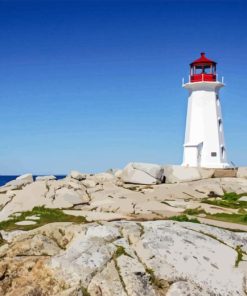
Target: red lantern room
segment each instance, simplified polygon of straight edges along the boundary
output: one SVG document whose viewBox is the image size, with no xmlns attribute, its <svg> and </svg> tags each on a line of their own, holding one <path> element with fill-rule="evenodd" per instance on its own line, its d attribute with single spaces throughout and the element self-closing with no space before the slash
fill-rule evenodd
<svg viewBox="0 0 247 296">
<path fill-rule="evenodd" d="M 209 82 L 216 81 L 216 65 L 217 63 L 211 60 L 206 57 L 204 52 L 202 52 L 200 58 L 194 61 L 190 64 L 190 82 L 200 82 L 205 81 Z"/>
</svg>

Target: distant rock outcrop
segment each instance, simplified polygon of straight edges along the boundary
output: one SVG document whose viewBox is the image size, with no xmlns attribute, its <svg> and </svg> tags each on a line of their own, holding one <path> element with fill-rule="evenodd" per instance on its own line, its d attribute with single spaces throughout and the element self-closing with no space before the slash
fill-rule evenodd
<svg viewBox="0 0 247 296">
<path fill-rule="evenodd" d="M 38 176 L 34 179 L 37 181 L 43 181 L 56 180 L 56 177 L 52 175 L 48 175 L 50 176 Z"/>
<path fill-rule="evenodd" d="M 32 174 L 28 174 L 30 173 L 26 174 L 20 176 L 15 179 L 18 180 L 23 180 L 24 182 L 24 180 L 30 183 L 33 182 L 33 178 Z"/>
</svg>

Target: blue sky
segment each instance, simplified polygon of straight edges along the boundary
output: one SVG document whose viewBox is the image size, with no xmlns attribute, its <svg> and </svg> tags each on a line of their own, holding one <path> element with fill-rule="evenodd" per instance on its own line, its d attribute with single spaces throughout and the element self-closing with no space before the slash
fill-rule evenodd
<svg viewBox="0 0 247 296">
<path fill-rule="evenodd" d="M 188 66 L 191 61 L 199 57 L 200 51 L 205 51 L 208 57 L 218 62 L 218 73 L 225 77 L 226 86 L 221 92 L 226 144 L 229 159 L 238 165 L 247 165 L 247 33 L 247 1 L 120 1 L 0 1 L 0 100 L 1 104 L 0 131 L 0 174 L 17 174 L 25 172 L 51 174 L 66 173 L 72 169 L 88 172 L 102 171 L 112 167 L 122 167 L 130 161 L 136 161 L 160 163 L 181 163 L 182 157 L 187 101 L 187 92 L 181 88 L 181 79 L 188 76 Z"/>
</svg>

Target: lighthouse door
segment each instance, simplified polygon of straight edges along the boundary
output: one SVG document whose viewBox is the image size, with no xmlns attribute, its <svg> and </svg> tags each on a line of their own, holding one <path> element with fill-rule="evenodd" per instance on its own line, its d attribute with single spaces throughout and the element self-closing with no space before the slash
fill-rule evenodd
<svg viewBox="0 0 247 296">
<path fill-rule="evenodd" d="M 202 151 L 203 143 L 201 143 L 197 145 L 197 166 L 200 167 L 201 165 L 201 157 Z"/>
</svg>

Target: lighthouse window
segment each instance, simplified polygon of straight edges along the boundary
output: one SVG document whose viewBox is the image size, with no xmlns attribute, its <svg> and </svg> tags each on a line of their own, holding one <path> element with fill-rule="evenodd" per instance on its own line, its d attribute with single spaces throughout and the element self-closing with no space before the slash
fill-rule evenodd
<svg viewBox="0 0 247 296">
<path fill-rule="evenodd" d="M 217 155 L 217 153 L 215 152 L 211 152 L 211 157 L 216 157 Z"/>
<path fill-rule="evenodd" d="M 194 72 L 195 70 L 195 74 L 201 74 L 202 72 L 202 67 L 201 66 L 197 66 L 196 68 L 195 66 Z"/>
<path fill-rule="evenodd" d="M 203 73 L 207 74 L 211 74 L 212 70 L 211 66 L 204 66 L 203 69 Z"/>
<path fill-rule="evenodd" d="M 216 94 L 216 100 L 218 107 L 220 103 L 219 100 L 219 96 L 220 95 Z"/>
<path fill-rule="evenodd" d="M 223 147 L 221 147 L 221 152 L 223 159 L 224 157 L 225 148 Z"/>
<path fill-rule="evenodd" d="M 222 131 L 222 121 L 223 120 L 219 119 L 219 129 L 221 133 Z"/>
</svg>

